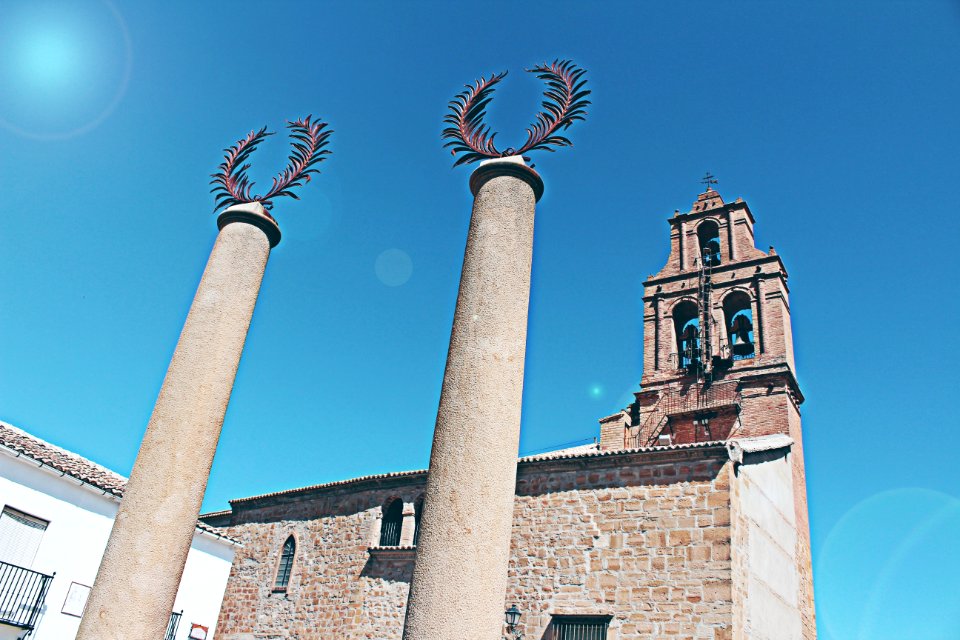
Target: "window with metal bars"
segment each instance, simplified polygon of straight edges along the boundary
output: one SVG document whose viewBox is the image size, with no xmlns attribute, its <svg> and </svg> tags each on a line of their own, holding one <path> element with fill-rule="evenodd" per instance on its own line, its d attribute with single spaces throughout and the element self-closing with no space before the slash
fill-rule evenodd
<svg viewBox="0 0 960 640">
<path fill-rule="evenodd" d="M 290 535 L 285 542 L 282 549 L 280 560 L 274 587 L 274 591 L 286 591 L 291 575 L 296 549 L 296 543 L 293 535 Z"/>
<path fill-rule="evenodd" d="M 606 640 L 610 617 L 606 616 L 554 616 L 551 623 L 552 635 L 549 637 L 553 640 Z"/>
<path fill-rule="evenodd" d="M 403 518 L 403 502 L 399 499 L 395 499 L 387 505 L 383 515 L 380 540 L 380 546 L 399 546 L 400 542 Z"/>
</svg>

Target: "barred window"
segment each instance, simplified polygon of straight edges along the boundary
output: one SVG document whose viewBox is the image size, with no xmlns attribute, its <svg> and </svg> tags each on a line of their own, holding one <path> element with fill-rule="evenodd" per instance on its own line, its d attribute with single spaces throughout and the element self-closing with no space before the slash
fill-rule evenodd
<svg viewBox="0 0 960 640">
<path fill-rule="evenodd" d="M 554 616 L 551 623 L 552 633 L 551 640 L 606 640 L 610 616 Z"/>
<path fill-rule="evenodd" d="M 400 542 L 403 517 L 403 502 L 399 499 L 394 499 L 387 507 L 384 512 L 382 523 L 380 542 L 380 546 L 399 546 Z"/>
<path fill-rule="evenodd" d="M 296 549 L 296 543 L 293 535 L 289 535 L 283 546 L 274 587 L 274 591 L 286 591 L 291 575 Z"/>
</svg>

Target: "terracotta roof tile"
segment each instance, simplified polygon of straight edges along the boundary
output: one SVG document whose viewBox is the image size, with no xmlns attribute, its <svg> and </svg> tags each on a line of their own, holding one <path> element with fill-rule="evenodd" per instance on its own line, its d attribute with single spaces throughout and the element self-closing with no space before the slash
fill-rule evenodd
<svg viewBox="0 0 960 640">
<path fill-rule="evenodd" d="M 562 460 L 580 458 L 606 457 L 625 454 L 708 448 L 724 448 L 725 441 L 709 441 L 694 443 L 600 451 L 595 443 L 518 458 L 518 464 L 555 460 Z M 231 500 L 228 502 L 232 505 L 270 498 L 338 487 L 373 480 L 409 477 L 427 474 L 427 470 L 407 471 L 370 475 L 290 489 Z M 210 517 L 216 515 L 225 515 L 233 510 L 226 510 L 202 515 L 202 517 Z"/>
<path fill-rule="evenodd" d="M 121 498 L 126 484 L 127 478 L 75 453 L 56 446 L 7 423 L 0 422 L 0 445 L 13 455 L 18 457 L 23 456 L 65 475 L 69 476 L 116 498 Z M 214 527 L 199 521 L 196 527 L 203 532 L 217 536 L 239 545 L 239 541 L 229 536 L 225 530 Z"/>
</svg>

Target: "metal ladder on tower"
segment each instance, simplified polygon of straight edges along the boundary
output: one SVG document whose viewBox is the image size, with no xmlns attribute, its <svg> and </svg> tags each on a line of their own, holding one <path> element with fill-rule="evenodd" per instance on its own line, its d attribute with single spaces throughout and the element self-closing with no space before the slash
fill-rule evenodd
<svg viewBox="0 0 960 640">
<path fill-rule="evenodd" d="M 712 335 L 713 324 L 711 311 L 712 289 L 712 269 L 714 261 L 714 255 L 709 247 L 704 247 L 703 252 L 699 259 L 698 286 L 698 299 L 700 331 L 700 361 L 699 372 L 703 382 L 709 384 L 712 378 Z"/>
</svg>

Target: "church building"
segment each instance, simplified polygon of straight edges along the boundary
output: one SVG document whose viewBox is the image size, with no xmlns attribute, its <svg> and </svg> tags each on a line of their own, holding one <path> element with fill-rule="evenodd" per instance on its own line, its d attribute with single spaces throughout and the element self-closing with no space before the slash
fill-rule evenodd
<svg viewBox="0 0 960 640">
<path fill-rule="evenodd" d="M 671 252 L 666 266 L 644 283 L 644 365 L 640 388 L 630 406 L 600 420 L 599 443 L 519 459 L 506 609 L 515 605 L 522 615 L 516 628 L 527 640 L 625 640 L 655 638 L 807 640 L 816 636 L 800 410 L 803 397 L 796 380 L 786 268 L 772 247 L 767 253 L 754 247 L 754 216 L 742 198 L 726 204 L 709 182 L 689 211 L 669 218 Z M 415 555 L 426 470 L 375 475 L 233 500 L 229 510 L 201 516 L 207 524 L 224 528 L 243 543 L 235 555 L 217 627 L 219 640 L 315 639 L 400 640 Z"/>
</svg>

